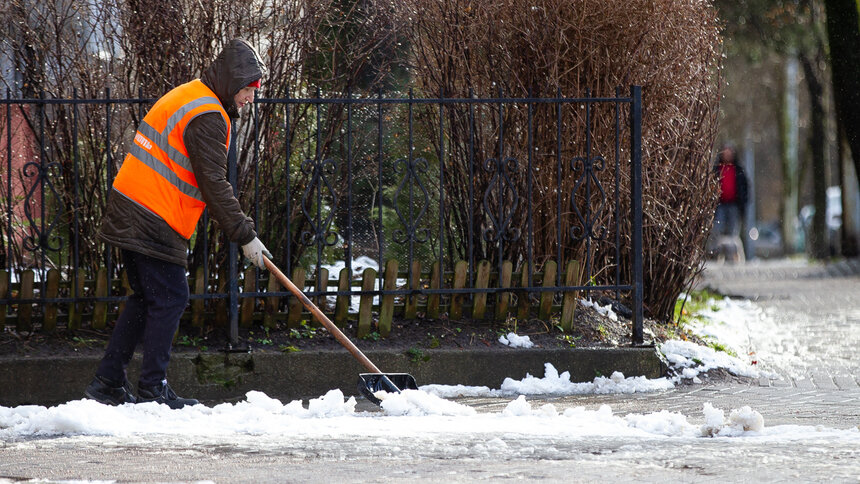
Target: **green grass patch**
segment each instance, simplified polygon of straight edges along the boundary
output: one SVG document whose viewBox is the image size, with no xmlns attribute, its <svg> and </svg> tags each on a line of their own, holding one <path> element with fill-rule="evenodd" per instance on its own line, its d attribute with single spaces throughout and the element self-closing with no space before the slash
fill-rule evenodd
<svg viewBox="0 0 860 484">
<path fill-rule="evenodd" d="M 736 353 L 723 344 L 719 342 L 711 340 L 708 340 L 707 343 L 708 346 L 716 351 L 724 352 L 729 355 L 735 357 L 739 357 Z"/>
<path fill-rule="evenodd" d="M 686 298 L 678 298 L 675 304 L 673 315 L 673 319 L 677 327 L 682 328 L 693 321 L 704 322 L 704 320 L 697 315 L 705 310 L 714 310 L 718 309 L 713 305 L 713 300 L 718 300 L 723 298 L 721 294 L 706 290 L 697 290 L 686 294 Z"/>
<path fill-rule="evenodd" d="M 680 298 L 676 301 L 674 313 L 674 318 L 675 325 L 667 330 L 667 335 L 671 338 L 677 338 L 679 335 L 687 333 L 686 327 L 691 323 L 708 324 L 708 320 L 700 315 L 702 312 L 707 310 L 715 312 L 720 309 L 714 302 L 723 298 L 721 294 L 706 290 L 701 290 L 688 293 L 686 299 Z M 703 338 L 707 346 L 717 351 L 723 352 L 734 357 L 738 357 L 736 353 L 721 342 L 708 338 Z"/>
</svg>

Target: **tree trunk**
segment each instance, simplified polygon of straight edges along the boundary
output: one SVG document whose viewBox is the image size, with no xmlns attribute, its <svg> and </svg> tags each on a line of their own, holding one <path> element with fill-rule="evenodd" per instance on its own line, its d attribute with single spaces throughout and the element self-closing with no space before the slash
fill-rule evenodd
<svg viewBox="0 0 860 484">
<path fill-rule="evenodd" d="M 823 57 L 823 47 L 817 46 L 816 52 L 799 56 L 803 68 L 810 101 L 811 117 L 811 127 L 809 136 L 810 150 L 812 158 L 811 164 L 813 183 L 813 201 L 815 209 L 810 230 L 806 234 L 807 250 L 811 257 L 817 259 L 825 259 L 828 255 L 828 231 L 826 219 L 826 210 L 827 198 L 826 194 L 827 182 L 826 158 L 825 154 L 826 146 L 825 119 L 822 74 L 818 66 L 819 57 Z"/>
<path fill-rule="evenodd" d="M 852 154 L 856 177 L 860 184 L 860 46 L 860 0 L 825 0 L 827 19 L 827 30 L 830 52 L 834 94 L 837 114 L 844 128 Z"/>
<path fill-rule="evenodd" d="M 783 91 L 780 97 L 779 110 L 780 127 L 779 132 L 783 194 L 780 204 L 780 211 L 782 215 L 782 238 L 785 252 L 789 254 L 797 250 L 796 241 L 795 220 L 798 214 L 799 169 L 798 150 L 798 108 L 797 77 L 798 73 L 797 58 L 793 55 L 789 55 L 786 60 L 786 64 L 784 73 L 785 77 L 781 84 Z"/>
<path fill-rule="evenodd" d="M 838 156 L 840 168 L 840 176 L 842 215 L 841 220 L 842 224 L 840 232 L 841 240 L 841 254 L 846 257 L 857 257 L 860 253 L 860 214 L 858 205 L 856 201 L 858 190 L 858 178 L 855 174 L 855 169 L 850 158 L 850 152 L 844 128 L 838 121 L 839 145 Z"/>
</svg>

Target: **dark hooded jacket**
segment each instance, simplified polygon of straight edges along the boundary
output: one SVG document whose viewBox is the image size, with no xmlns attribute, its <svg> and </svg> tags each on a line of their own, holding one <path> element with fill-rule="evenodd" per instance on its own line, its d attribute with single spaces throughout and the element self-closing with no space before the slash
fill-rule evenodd
<svg viewBox="0 0 860 484">
<path fill-rule="evenodd" d="M 210 215 L 231 241 L 243 245 L 256 238 L 253 221 L 244 214 L 227 178 L 227 125 L 219 113 L 207 113 L 197 117 L 187 125 L 184 135 L 185 146 L 201 193 Z M 126 198 L 111 192 L 99 233 L 100 239 L 115 246 L 187 267 L 188 241 L 159 217 Z M 264 75 L 265 67 L 256 50 L 244 40 L 234 38 L 203 74 L 201 79 L 218 97 L 228 115 L 235 119 L 239 114 L 233 98 L 241 89 Z"/>
</svg>

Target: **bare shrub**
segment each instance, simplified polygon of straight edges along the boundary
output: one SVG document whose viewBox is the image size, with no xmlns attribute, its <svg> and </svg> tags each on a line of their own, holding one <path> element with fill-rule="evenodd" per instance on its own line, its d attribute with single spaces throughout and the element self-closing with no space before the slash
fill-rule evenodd
<svg viewBox="0 0 860 484">
<path fill-rule="evenodd" d="M 524 4 L 508 0 L 481 2 L 465 0 L 404 0 L 398 13 L 408 33 L 415 81 L 429 95 L 468 96 L 470 87 L 480 96 L 556 96 L 612 96 L 617 86 L 643 85 L 643 184 L 646 311 L 655 318 L 670 319 L 675 299 L 700 267 L 714 207 L 715 189 L 710 180 L 709 155 L 716 132 L 719 95 L 719 28 L 715 9 L 704 1 L 636 0 L 540 0 Z M 585 155 L 586 126 L 584 109 L 566 109 L 562 116 L 562 142 L 557 144 L 556 113 L 538 106 L 534 111 L 533 195 L 534 253 L 536 262 L 557 258 L 556 245 L 559 235 L 564 259 L 593 257 L 597 282 L 611 282 L 615 275 L 611 265 L 619 262 L 626 280 L 630 280 L 629 170 L 622 164 L 620 187 L 621 201 L 621 261 L 614 261 L 614 241 L 607 239 L 587 255 L 585 238 L 577 240 L 568 230 L 556 231 L 557 216 L 565 229 L 576 223 L 569 198 L 577 174 L 564 176 L 562 213 L 557 213 L 556 162 Z M 451 168 L 445 182 L 453 230 L 460 230 L 454 240 L 466 241 L 471 236 L 480 256 L 494 261 L 497 249 L 482 236 L 490 226 L 486 213 L 468 211 L 469 203 L 481 206 L 464 188 L 473 180 L 475 197 L 483 194 L 494 173 L 482 169 L 469 173 L 468 113 L 451 109 L 449 113 Z M 475 129 L 475 161 L 512 157 L 519 161 L 515 188 L 523 197 L 527 192 L 524 160 L 528 159 L 525 108 L 508 109 L 501 120 L 486 109 Z M 592 116 L 592 155 L 614 160 L 614 112 L 596 109 Z M 527 255 L 526 237 L 506 241 L 503 257 L 522 264 Z M 588 203 L 600 217 L 595 226 L 613 227 L 613 210 L 599 210 L 599 200 L 576 194 L 578 204 Z M 614 168 L 596 172 L 602 186 L 614 190 Z M 513 217 L 525 231 L 527 205 L 520 202 Z M 629 131 L 621 131 L 621 160 L 629 159 Z M 499 153 L 499 127 L 504 126 L 504 153 Z M 466 233 L 469 217 L 478 231 Z"/>
<path fill-rule="evenodd" d="M 9 0 L 0 6 L 5 22 L 0 37 L 6 57 L 15 59 L 21 96 L 101 98 L 110 90 L 111 98 L 157 97 L 173 86 L 200 74 L 228 39 L 241 35 L 259 47 L 271 73 L 262 86 L 264 98 L 314 97 L 318 86 L 331 97 L 372 90 L 388 80 L 398 39 L 408 46 L 412 78 L 425 95 L 468 96 L 470 87 L 477 96 L 612 96 L 617 86 L 644 86 L 645 301 L 651 316 L 667 319 L 677 295 L 699 267 L 715 200 L 715 187 L 709 181 L 709 152 L 715 135 L 719 72 L 719 40 L 716 13 L 707 2 L 695 0 L 539 0 L 526 4 L 509 0 L 403 0 L 396 2 L 329 0 L 265 0 L 254 2 L 219 0 L 67 0 L 44 2 Z M 470 242 L 480 258 L 515 260 L 521 267 L 527 256 L 526 237 L 500 234 L 486 211 L 467 209 L 481 206 L 485 192 L 488 206 L 512 207 L 512 192 L 486 191 L 494 175 L 486 160 L 514 158 L 512 181 L 521 201 L 512 213 L 513 229 L 524 231 L 527 217 L 525 160 L 531 155 L 534 164 L 532 201 L 535 262 L 558 258 L 556 247 L 560 244 L 562 261 L 574 258 L 593 260 L 597 283 L 612 282 L 615 265 L 630 279 L 629 256 L 614 259 L 614 237 L 588 248 L 587 240 L 568 230 L 579 221 L 572 207 L 591 206 L 597 227 L 613 227 L 613 210 L 600 210 L 600 199 L 573 189 L 581 165 L 569 169 L 570 161 L 584 155 L 587 136 L 585 109 L 570 107 L 563 110 L 561 143 L 556 133 L 557 112 L 546 106 L 534 106 L 533 153 L 528 153 L 527 105 L 507 106 L 500 116 L 496 106 L 478 106 L 471 118 L 468 109 L 445 109 L 445 193 L 449 246 L 463 257 Z M 299 169 L 306 159 L 344 159 L 345 105 L 329 105 L 320 117 L 306 104 L 290 110 L 275 104 L 258 104 L 239 124 L 239 179 L 242 204 L 256 216 L 260 233 L 269 247 L 289 248 L 294 263 L 307 247 L 298 239 L 310 228 L 297 203 L 312 181 L 310 173 Z M 47 162 L 57 162 L 68 175 L 79 158 L 83 170 L 77 195 L 73 177 L 64 176 L 57 195 L 69 241 L 76 213 L 83 245 L 81 264 L 91 270 L 104 265 L 105 247 L 94 239 L 113 174 L 124 157 L 128 140 L 147 106 L 117 102 L 107 107 L 54 105 L 28 117 L 34 131 L 44 115 Z M 614 161 L 614 110 L 596 107 L 591 114 L 591 155 Z M 623 162 L 619 176 L 621 253 L 629 254 L 629 172 Z M 205 244 L 211 271 L 220 270 L 227 251 L 220 237 Z M 595 173 L 602 186 L 615 195 L 615 170 L 608 167 Z M 347 191 L 346 163 L 340 163 L 332 188 L 336 196 Z M 191 270 L 203 264 L 204 243 L 194 243 Z M 555 188 L 558 160 L 564 163 L 561 208 Z M 621 130 L 619 159 L 628 159 L 629 132 Z M 470 173 L 470 125 L 474 125 L 475 171 Z M 436 123 L 429 110 L 417 113 L 418 119 Z M 348 208 L 342 201 L 330 210 Z M 364 168 L 383 170 L 369 162 Z M 77 129 L 79 145 L 72 144 Z"/>
<path fill-rule="evenodd" d="M 340 96 L 350 88 L 371 88 L 387 76 L 389 59 L 376 56 L 392 42 L 394 27 L 384 5 L 379 7 L 370 2 L 346 2 L 335 0 L 267 0 L 255 2 L 234 2 L 227 0 L 66 0 L 51 2 L 8 0 L 0 8 L 5 20 L 0 36 L 6 59 L 16 71 L 5 77 L 6 87 L 22 98 L 70 98 L 156 99 L 169 89 L 200 75 L 230 38 L 243 37 L 258 47 L 270 74 L 263 82 L 262 96 L 270 98 L 312 97 L 315 86 Z M 52 174 L 58 191 L 51 208 L 61 213 L 62 236 L 68 243 L 77 235 L 81 241 L 81 266 L 93 271 L 104 265 L 105 246 L 95 239 L 112 178 L 124 158 L 131 134 L 150 105 L 121 102 L 109 105 L 37 105 L 27 120 L 32 131 L 41 137 L 40 119 L 44 115 L 45 164 L 58 163 L 62 170 Z M 300 199 L 308 180 L 297 168 L 319 141 L 321 157 L 337 147 L 334 140 L 344 121 L 345 109 L 327 111 L 319 139 L 312 133 L 314 118 L 307 106 L 291 111 L 289 119 L 272 104 L 260 104 L 253 113 L 246 112 L 237 127 L 240 200 L 257 217 L 258 229 L 271 247 L 291 245 L 294 260 L 306 247 L 295 240 L 306 227 L 295 203 L 287 213 L 284 201 Z M 203 253 L 210 254 L 210 269 L 217 272 L 226 258 L 226 245 L 218 237 L 204 245 L 199 237 L 192 246 L 191 271 L 203 263 Z M 64 266 L 72 264 L 70 243 L 62 251 L 46 251 L 52 265 Z M 289 172 L 294 178 L 287 194 L 284 182 Z M 288 220 L 293 221 L 290 234 L 282 230 Z M 254 143 L 254 133 L 259 131 L 260 151 Z M 76 192 L 75 167 L 81 171 Z M 263 197 L 254 199 L 255 187 Z M 26 263 L 19 255 L 17 266 Z M 72 143 L 76 132 L 79 144 Z"/>
</svg>

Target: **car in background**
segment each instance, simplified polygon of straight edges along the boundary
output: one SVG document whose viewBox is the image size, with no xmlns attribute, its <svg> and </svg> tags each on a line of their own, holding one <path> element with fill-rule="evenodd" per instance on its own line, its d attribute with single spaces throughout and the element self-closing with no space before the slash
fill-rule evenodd
<svg viewBox="0 0 860 484">
<path fill-rule="evenodd" d="M 772 221 L 770 222 L 762 222 L 749 229 L 748 234 L 753 253 L 756 258 L 765 258 L 780 257 L 785 254 L 785 248 L 783 244 L 780 225 L 778 221 Z"/>
<path fill-rule="evenodd" d="M 838 186 L 831 186 L 826 189 L 826 205 L 825 218 L 827 230 L 827 241 L 830 254 L 834 255 L 838 253 L 839 237 L 839 231 L 842 225 L 842 215 L 841 188 Z M 808 234 L 812 229 L 812 222 L 815 211 L 815 206 L 810 204 L 802 207 L 797 219 L 797 223 L 798 249 L 803 251 L 808 249 L 806 242 L 809 239 Z"/>
</svg>

